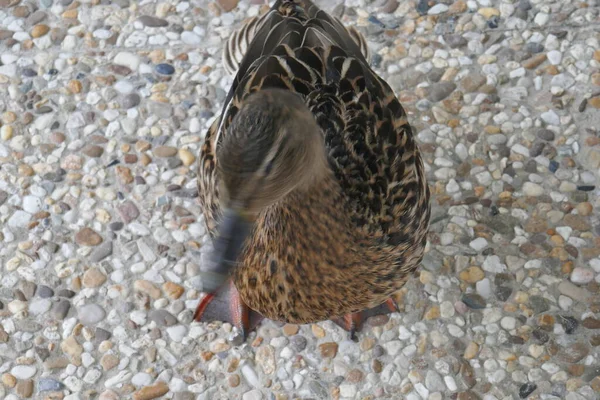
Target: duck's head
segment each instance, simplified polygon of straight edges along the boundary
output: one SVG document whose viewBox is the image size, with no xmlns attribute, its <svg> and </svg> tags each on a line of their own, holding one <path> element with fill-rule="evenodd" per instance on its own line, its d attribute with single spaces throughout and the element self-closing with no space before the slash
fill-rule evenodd
<svg viewBox="0 0 600 400">
<path fill-rule="evenodd" d="M 295 190 L 302 190 L 319 178 L 326 169 L 323 135 L 312 114 L 300 96 L 287 90 L 270 89 L 260 91 L 248 96 L 233 119 L 216 150 L 217 158 L 217 171 L 220 183 L 219 196 L 224 213 L 218 229 L 219 235 L 215 242 L 215 263 L 211 269 L 221 275 L 230 270 L 243 248 L 245 241 L 261 211 L 273 205 Z M 207 288 L 205 283 L 205 291 L 209 291 L 217 282 Z"/>
</svg>

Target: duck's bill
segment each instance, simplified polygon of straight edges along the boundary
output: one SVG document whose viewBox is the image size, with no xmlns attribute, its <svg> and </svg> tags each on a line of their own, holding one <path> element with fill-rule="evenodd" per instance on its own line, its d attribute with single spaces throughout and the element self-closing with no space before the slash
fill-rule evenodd
<svg viewBox="0 0 600 400">
<path fill-rule="evenodd" d="M 253 226 L 253 221 L 241 212 L 233 209 L 226 209 L 219 226 L 219 234 L 214 243 L 214 251 L 210 264 L 204 267 L 201 273 L 203 287 L 202 291 L 206 293 L 214 293 L 225 283 L 234 267 L 237 265 L 238 259 L 242 252 L 247 238 Z"/>
</svg>

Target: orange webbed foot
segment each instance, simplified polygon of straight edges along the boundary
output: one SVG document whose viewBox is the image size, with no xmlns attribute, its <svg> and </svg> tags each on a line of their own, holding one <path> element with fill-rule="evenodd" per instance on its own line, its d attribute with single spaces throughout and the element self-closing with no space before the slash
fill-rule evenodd
<svg viewBox="0 0 600 400">
<path fill-rule="evenodd" d="M 241 299 L 237 289 L 231 279 L 214 293 L 207 293 L 200 301 L 196 309 L 194 316 L 194 320 L 198 322 L 211 322 L 218 321 L 227 322 L 236 327 L 245 341 L 251 331 L 253 331 L 264 318 L 263 316 L 249 308 Z"/>
</svg>

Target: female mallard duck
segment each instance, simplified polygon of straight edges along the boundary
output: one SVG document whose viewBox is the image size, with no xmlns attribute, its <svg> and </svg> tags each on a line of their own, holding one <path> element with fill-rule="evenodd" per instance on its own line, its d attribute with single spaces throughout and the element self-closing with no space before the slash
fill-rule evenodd
<svg viewBox="0 0 600 400">
<path fill-rule="evenodd" d="M 367 316 L 397 311 L 391 296 L 403 286 L 422 260 L 430 216 L 429 193 L 422 160 L 403 109 L 392 90 L 368 65 L 365 41 L 358 31 L 349 29 L 307 0 L 278 0 L 268 13 L 245 24 L 230 40 L 224 54 L 224 64 L 228 70 L 237 72 L 221 115 L 207 132 L 199 162 L 199 186 L 200 200 L 208 230 L 215 241 L 215 263 L 203 267 L 202 280 L 206 295 L 199 304 L 195 317 L 199 321 L 219 320 L 232 322 L 246 335 L 263 316 L 278 321 L 302 324 L 332 319 L 353 334 Z"/>
</svg>

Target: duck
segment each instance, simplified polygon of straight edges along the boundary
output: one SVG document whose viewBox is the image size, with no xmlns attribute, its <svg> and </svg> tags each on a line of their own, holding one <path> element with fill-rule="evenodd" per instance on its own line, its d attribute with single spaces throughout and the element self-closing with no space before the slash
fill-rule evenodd
<svg viewBox="0 0 600 400">
<path fill-rule="evenodd" d="M 209 260 L 199 267 L 202 292 L 193 320 L 201 322 L 228 321 L 246 338 L 265 318 L 281 323 L 304 325 L 330 320 L 345 329 L 353 340 L 368 318 L 400 311 L 396 295 L 416 272 L 424 256 L 431 213 L 430 196 L 423 160 L 405 111 L 392 89 L 370 66 L 368 43 L 357 28 L 347 27 L 309 0 L 277 0 L 265 14 L 247 20 L 230 36 L 222 53 L 224 69 L 234 77 L 220 114 L 207 130 L 198 159 L 198 186 L 200 206 L 213 246 Z"/>
</svg>

